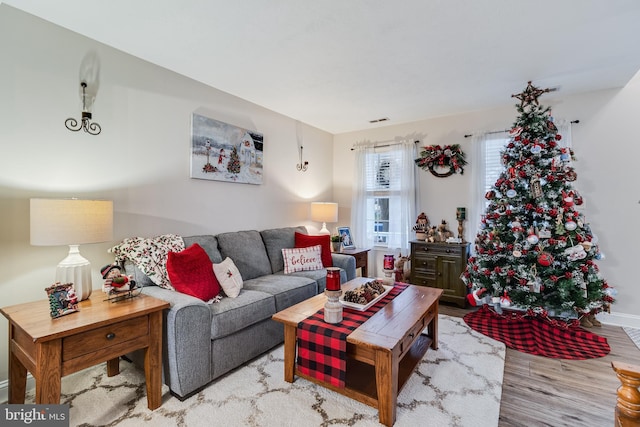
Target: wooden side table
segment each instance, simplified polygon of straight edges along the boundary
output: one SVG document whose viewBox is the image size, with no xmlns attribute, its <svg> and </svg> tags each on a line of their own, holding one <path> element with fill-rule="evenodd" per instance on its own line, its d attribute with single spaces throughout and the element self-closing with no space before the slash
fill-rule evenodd
<svg viewBox="0 0 640 427">
<path fill-rule="evenodd" d="M 362 277 L 368 277 L 368 252 L 371 250 L 367 248 L 357 248 L 353 249 L 343 249 L 341 252 L 342 254 L 349 255 L 354 257 L 356 262 L 356 269 L 361 268 Z"/>
<path fill-rule="evenodd" d="M 0 312 L 9 320 L 9 380 L 8 403 L 23 404 L 25 399 L 27 370 L 33 375 L 36 385 L 35 404 L 59 404 L 61 391 L 61 377 L 106 361 L 108 377 L 119 374 L 119 356 L 135 350 L 145 349 L 144 359 L 148 406 L 151 411 L 161 406 L 162 366 L 162 311 L 170 306 L 167 302 L 145 295 L 117 302 L 104 301 L 101 293 L 79 303 L 79 311 L 54 319 L 50 318 L 48 299 L 1 308 Z"/>
</svg>

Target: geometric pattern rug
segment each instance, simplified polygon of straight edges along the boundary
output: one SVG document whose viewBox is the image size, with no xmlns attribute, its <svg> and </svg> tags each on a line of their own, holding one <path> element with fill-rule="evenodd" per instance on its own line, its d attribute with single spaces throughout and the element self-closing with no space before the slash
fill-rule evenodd
<svg viewBox="0 0 640 427">
<path fill-rule="evenodd" d="M 625 332 L 638 348 L 640 349 L 640 329 L 628 327 L 622 327 Z"/>
<path fill-rule="evenodd" d="M 62 402 L 70 405 L 70 426 L 168 427 L 231 426 L 379 426 L 378 410 L 297 377 L 292 385 L 283 380 L 283 346 L 279 346 L 238 369 L 216 380 L 203 390 L 182 402 L 170 394 L 167 386 L 163 385 L 163 404 L 155 411 L 148 411 L 143 371 L 125 360 L 120 361 L 120 375 L 107 377 L 104 363 L 62 378 Z M 505 355 L 505 345 L 470 329 L 461 318 L 439 315 L 439 349 L 428 351 L 398 396 L 396 427 L 421 425 L 478 427 L 498 425 Z M 34 403 L 34 390 L 28 390 L 25 403 Z"/>
</svg>

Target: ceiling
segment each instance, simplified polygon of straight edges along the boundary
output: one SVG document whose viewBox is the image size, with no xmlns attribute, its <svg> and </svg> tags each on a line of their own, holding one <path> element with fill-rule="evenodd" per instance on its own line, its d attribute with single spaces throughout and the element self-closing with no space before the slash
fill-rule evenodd
<svg viewBox="0 0 640 427">
<path fill-rule="evenodd" d="M 640 67 L 640 0 L 405 0 L 401 1 L 377 0 L 190 0 L 149 2 L 126 0 L 3 0 L 7 4 L 118 49 L 264 107 L 334 134 L 513 104 L 510 95 L 521 91 L 531 79 L 536 86 L 558 88 L 544 99 L 626 85 Z M 390 120 L 373 124 L 368 121 L 386 117 Z"/>
</svg>

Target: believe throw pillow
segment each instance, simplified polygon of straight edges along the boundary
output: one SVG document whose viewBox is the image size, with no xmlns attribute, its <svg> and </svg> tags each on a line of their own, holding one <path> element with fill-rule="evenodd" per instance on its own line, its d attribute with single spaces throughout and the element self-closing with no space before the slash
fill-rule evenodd
<svg viewBox="0 0 640 427">
<path fill-rule="evenodd" d="M 194 244 L 179 252 L 169 252 L 166 260 L 167 273 L 170 281 L 176 291 L 196 297 L 204 301 L 209 301 L 219 294 L 221 289 L 218 281 L 212 270 L 212 263 L 204 249 L 197 244 Z"/>
<path fill-rule="evenodd" d="M 313 236 L 295 232 L 295 248 L 302 248 L 309 247 L 317 245 L 321 245 L 321 255 L 322 263 L 324 267 L 333 267 L 331 251 L 330 235 L 321 235 Z"/>
<path fill-rule="evenodd" d="M 321 245 L 317 245 L 303 248 L 286 248 L 282 250 L 284 261 L 284 273 L 287 274 L 298 271 L 303 271 L 318 270 L 324 268 L 321 257 Z"/>
</svg>

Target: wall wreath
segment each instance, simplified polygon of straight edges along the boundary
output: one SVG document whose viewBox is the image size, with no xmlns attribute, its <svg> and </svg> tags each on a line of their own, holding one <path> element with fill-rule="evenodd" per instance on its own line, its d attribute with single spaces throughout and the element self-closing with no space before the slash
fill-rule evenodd
<svg viewBox="0 0 640 427">
<path fill-rule="evenodd" d="M 424 170 L 428 170 L 432 174 L 437 177 L 447 177 L 457 172 L 464 174 L 464 167 L 467 163 L 465 159 L 465 154 L 461 149 L 459 144 L 441 146 L 439 145 L 426 146 L 420 154 L 420 158 L 415 159 L 415 163 Z"/>
</svg>

